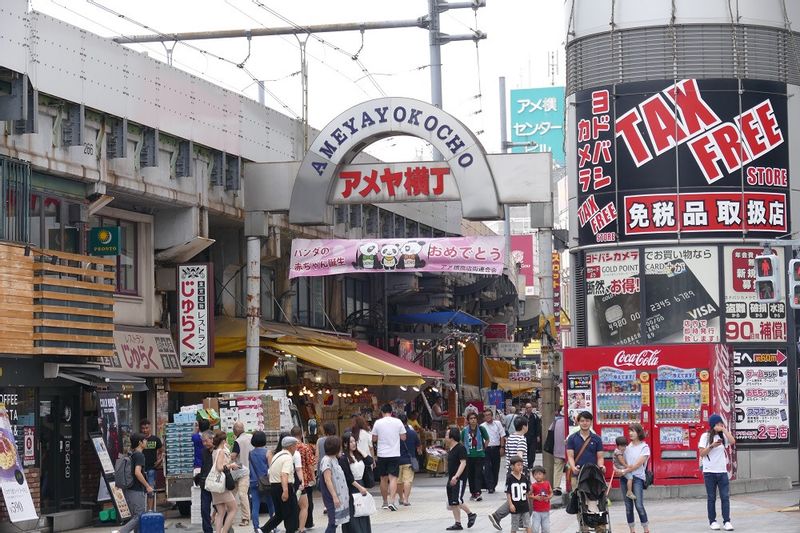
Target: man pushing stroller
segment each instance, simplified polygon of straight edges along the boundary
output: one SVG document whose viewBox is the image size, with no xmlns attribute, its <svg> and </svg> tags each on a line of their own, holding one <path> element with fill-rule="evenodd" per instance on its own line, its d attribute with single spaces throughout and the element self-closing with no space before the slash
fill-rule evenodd
<svg viewBox="0 0 800 533">
<path fill-rule="evenodd" d="M 606 468 L 604 462 L 604 456 L 602 439 L 590 429 L 592 424 L 593 416 L 589 411 L 582 411 L 577 415 L 577 420 L 580 430 L 569 437 L 566 444 L 567 457 L 571 474 L 571 485 L 574 491 L 579 487 L 579 474 L 585 465 L 596 465 L 604 479 Z M 586 533 L 592 530 L 582 519 L 583 513 L 578 512 L 578 519 L 581 533 Z M 593 529 L 597 533 L 606 533 L 606 524 L 599 524 Z"/>
</svg>

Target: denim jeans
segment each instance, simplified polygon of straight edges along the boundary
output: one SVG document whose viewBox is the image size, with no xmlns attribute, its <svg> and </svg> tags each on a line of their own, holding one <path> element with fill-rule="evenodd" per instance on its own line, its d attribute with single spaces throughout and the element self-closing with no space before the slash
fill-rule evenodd
<svg viewBox="0 0 800 533">
<path fill-rule="evenodd" d="M 531 514 L 531 524 L 533 533 L 550 533 L 550 515 L 549 511 L 540 512 L 532 511 Z"/>
<path fill-rule="evenodd" d="M 648 519 L 644 505 L 643 497 L 644 491 L 644 481 L 640 478 L 634 476 L 632 489 L 636 499 L 632 500 L 627 497 L 627 488 L 626 483 L 620 483 L 620 491 L 625 505 L 627 521 L 628 525 L 632 528 L 635 524 L 634 511 L 633 513 L 634 505 L 638 514 L 641 523 L 646 529 L 648 524 Z"/>
<path fill-rule="evenodd" d="M 275 513 L 274 504 L 270 492 L 261 492 L 256 484 L 250 483 L 249 491 L 251 502 L 251 519 L 253 530 L 259 530 L 259 524 L 260 506 L 262 499 L 265 499 L 269 516 L 272 517 Z"/>
<path fill-rule="evenodd" d="M 147 480 L 149 485 L 155 490 L 156 489 L 156 485 L 157 473 L 156 469 L 150 469 L 152 470 L 147 470 L 146 475 Z"/>
<path fill-rule="evenodd" d="M 213 525 L 211 519 L 212 495 L 210 492 L 201 487 L 201 507 L 202 529 L 203 533 L 213 533 Z"/>
<path fill-rule="evenodd" d="M 727 473 L 704 473 L 704 479 L 707 495 L 707 511 L 709 523 L 716 521 L 716 492 L 718 487 L 721 502 L 723 522 L 730 522 L 729 479 Z"/>
</svg>

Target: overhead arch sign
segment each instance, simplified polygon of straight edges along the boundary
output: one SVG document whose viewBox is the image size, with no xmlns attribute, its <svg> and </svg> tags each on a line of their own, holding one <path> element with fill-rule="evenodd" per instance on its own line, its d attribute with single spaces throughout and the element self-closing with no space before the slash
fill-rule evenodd
<svg viewBox="0 0 800 533">
<path fill-rule="evenodd" d="M 497 219 L 500 215 L 500 199 L 488 158 L 480 142 L 472 132 L 456 118 L 431 104 L 408 98 L 380 98 L 356 105 L 332 120 L 316 137 L 301 164 L 292 189 L 289 215 L 291 223 L 310 225 L 326 224 L 327 205 L 334 203 L 374 203 L 382 191 L 388 193 L 399 191 L 404 202 L 423 194 L 428 200 L 444 187 L 458 188 L 440 199 L 460 198 L 464 218 L 475 220 Z M 362 170 L 345 168 L 366 147 L 378 140 L 396 135 L 408 135 L 427 141 L 443 156 L 444 161 L 436 164 L 410 163 L 401 168 L 374 169 L 365 174 Z M 354 195 L 348 202 L 340 197 L 345 190 Z"/>
</svg>

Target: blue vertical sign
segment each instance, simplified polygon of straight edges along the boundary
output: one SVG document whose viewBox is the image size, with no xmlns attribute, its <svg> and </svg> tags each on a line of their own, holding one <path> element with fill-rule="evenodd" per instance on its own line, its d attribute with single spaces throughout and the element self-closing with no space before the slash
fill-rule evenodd
<svg viewBox="0 0 800 533">
<path fill-rule="evenodd" d="M 511 141 L 515 143 L 536 142 L 536 147 L 515 147 L 512 151 L 516 153 L 521 152 L 551 152 L 554 164 L 565 166 L 564 139 L 565 105 L 564 87 L 544 87 L 540 88 L 520 89 L 511 91 L 510 105 Z"/>
</svg>

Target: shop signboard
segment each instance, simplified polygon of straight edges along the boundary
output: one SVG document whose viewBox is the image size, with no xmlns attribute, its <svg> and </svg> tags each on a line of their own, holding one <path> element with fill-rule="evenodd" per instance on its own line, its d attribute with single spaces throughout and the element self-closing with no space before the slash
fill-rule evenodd
<svg viewBox="0 0 800 533">
<path fill-rule="evenodd" d="M 338 170 L 338 176 L 329 203 L 333 205 L 340 204 L 350 204 L 404 202 L 459 201 L 458 188 L 449 166 L 446 162 L 405 162 L 403 163 L 376 163 L 348 165 Z"/>
<path fill-rule="evenodd" d="M 725 341 L 732 343 L 756 343 L 760 344 L 775 343 L 785 345 L 788 339 L 786 306 L 785 302 L 769 303 L 761 303 L 756 300 L 755 285 L 754 258 L 763 253 L 763 248 L 749 246 L 725 246 L 723 251 L 725 294 L 724 308 L 725 316 Z M 780 264 L 784 264 L 784 251 L 780 248 L 772 249 L 778 256 Z"/>
<path fill-rule="evenodd" d="M 465 273 L 492 275 L 502 275 L 505 259 L 505 241 L 503 236 L 476 236 L 472 237 L 355 240 L 333 239 L 312 240 L 295 238 L 292 242 L 289 278 L 320 276 L 349 273 L 412 272 Z"/>
<path fill-rule="evenodd" d="M 617 249 L 607 251 L 587 252 L 585 256 L 585 272 L 587 296 L 586 301 L 587 313 L 586 317 L 588 340 L 589 345 L 606 345 L 635 344 L 641 342 L 641 331 L 640 326 L 642 318 L 641 300 L 640 253 L 639 249 Z"/>
<path fill-rule="evenodd" d="M 780 348 L 760 347 L 733 348 L 733 363 L 734 397 L 736 424 L 734 434 L 738 444 L 743 445 L 759 444 L 771 446 L 790 445 L 792 441 L 792 432 L 797 430 L 790 421 L 796 418 L 796 402 L 789 402 L 789 398 L 794 398 L 790 383 L 791 369 L 788 355 Z"/>
<path fill-rule="evenodd" d="M 788 131 L 786 84 L 769 81 L 721 79 L 682 79 L 621 84 L 576 92 L 576 127 L 579 242 L 583 245 L 602 243 L 690 237 L 706 238 L 731 237 L 772 238 L 788 233 L 790 229 Z"/>
<path fill-rule="evenodd" d="M 488 324 L 483 331 L 484 339 L 488 341 L 503 341 L 508 339 L 508 325 L 502 323 Z"/>
<path fill-rule="evenodd" d="M 515 342 L 497 342 L 497 356 L 503 358 L 517 358 L 522 357 L 523 353 L 523 343 Z"/>
<path fill-rule="evenodd" d="M 529 369 L 523 369 L 525 370 L 513 371 L 508 373 L 508 380 L 516 382 L 528 382 L 532 381 L 533 377 L 533 372 Z"/>
<path fill-rule="evenodd" d="M 23 469 L 22 461 L 11 425 L 9 414 L 4 403 L 0 403 L 0 484 L 9 520 L 14 523 L 26 520 L 34 520 L 38 519 L 29 487 Z"/>
<path fill-rule="evenodd" d="M 720 323 L 718 251 L 716 246 L 708 247 L 685 247 L 647 248 L 644 252 L 645 276 L 645 329 L 646 343 L 717 343 L 720 338 Z"/>
<path fill-rule="evenodd" d="M 515 143 L 530 143 L 530 146 L 516 146 L 512 148 L 512 152 L 552 152 L 553 163 L 563 167 L 565 163 L 564 141 L 565 93 L 565 87 L 546 87 L 511 90 L 510 99 L 511 103 L 510 107 L 511 141 Z"/>
<path fill-rule="evenodd" d="M 567 379 L 567 416 L 573 420 L 577 420 L 577 415 L 583 411 L 593 412 L 592 404 L 592 378 L 590 374 L 570 374 Z"/>
<path fill-rule="evenodd" d="M 525 296 L 535 295 L 534 257 L 535 251 L 535 246 L 534 235 L 511 235 L 511 253 L 512 261 L 519 266 L 519 274 L 525 277 Z"/>
<path fill-rule="evenodd" d="M 152 376 L 181 376 L 181 369 L 171 335 L 168 330 L 162 330 L 116 327 L 114 333 L 114 346 L 113 357 L 103 358 L 103 363 L 106 370 L 122 372 L 139 376 L 145 375 Z"/>
<path fill-rule="evenodd" d="M 213 331 L 214 325 L 214 287 L 213 266 L 210 262 L 200 264 L 180 264 L 177 269 L 178 315 L 179 362 L 181 367 L 213 367 L 214 353 Z"/>
<path fill-rule="evenodd" d="M 88 250 L 91 255 L 98 256 L 115 256 L 120 254 L 120 227 L 116 226 L 109 227 L 100 227 L 90 228 L 89 233 L 89 241 Z"/>
<path fill-rule="evenodd" d="M 553 250 L 552 257 L 552 269 L 553 291 L 553 311 L 556 330 L 558 330 L 560 326 L 561 304 L 561 297 L 560 293 L 561 287 L 561 256 L 559 252 Z"/>
</svg>

